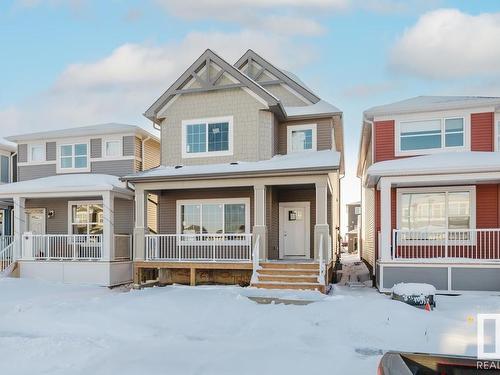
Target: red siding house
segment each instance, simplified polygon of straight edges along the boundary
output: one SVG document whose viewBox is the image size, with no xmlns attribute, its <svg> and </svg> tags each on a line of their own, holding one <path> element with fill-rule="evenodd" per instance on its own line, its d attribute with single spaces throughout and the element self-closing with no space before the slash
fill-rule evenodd
<svg viewBox="0 0 500 375">
<path fill-rule="evenodd" d="M 380 291 L 388 291 L 398 282 L 424 282 L 432 284 L 441 292 L 456 293 L 471 291 L 500 291 L 500 98 L 476 97 L 422 96 L 372 108 L 364 112 L 364 116 L 357 174 L 362 182 L 362 205 L 360 246 L 362 259 L 370 266 Z"/>
</svg>

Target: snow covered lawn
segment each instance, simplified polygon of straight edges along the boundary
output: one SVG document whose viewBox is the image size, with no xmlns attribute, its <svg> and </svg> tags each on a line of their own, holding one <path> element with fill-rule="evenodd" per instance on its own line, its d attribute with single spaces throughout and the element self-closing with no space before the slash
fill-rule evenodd
<svg viewBox="0 0 500 375">
<path fill-rule="evenodd" d="M 127 292 L 93 287 L 61 285 L 23 279 L 0 279 L 0 373 L 5 374 L 130 374 L 147 373 L 170 374 L 323 374 L 332 373 L 355 374 L 375 374 L 381 351 L 394 350 L 437 352 L 474 355 L 476 335 L 475 313 L 500 313 L 500 296 L 437 297 L 437 308 L 431 313 L 394 301 L 372 289 L 336 289 L 331 296 L 310 293 L 304 295 L 317 301 L 308 305 L 258 304 L 248 299 L 245 295 L 264 295 L 268 292 L 232 287 L 190 287 L 176 286 Z M 282 293 L 285 299 L 302 293 Z"/>
</svg>

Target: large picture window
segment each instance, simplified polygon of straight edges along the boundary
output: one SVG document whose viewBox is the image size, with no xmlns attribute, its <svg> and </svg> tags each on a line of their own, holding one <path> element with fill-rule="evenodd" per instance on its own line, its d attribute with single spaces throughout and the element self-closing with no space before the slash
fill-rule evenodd
<svg viewBox="0 0 500 375">
<path fill-rule="evenodd" d="M 78 144 L 73 144 L 61 145 L 59 148 L 59 168 L 64 170 L 65 169 L 88 169 L 88 145 L 85 143 L 80 143 Z"/>
<path fill-rule="evenodd" d="M 464 118 L 459 117 L 457 118 L 448 118 L 427 120 L 409 121 L 403 121 L 399 123 L 399 148 L 401 153 L 425 150 L 432 150 L 460 148 L 464 148 L 466 143 L 465 138 L 465 129 Z"/>
<path fill-rule="evenodd" d="M 232 116 L 225 118 L 216 118 L 201 120 L 189 120 L 183 122 L 183 157 L 217 156 L 218 155 L 228 155 L 232 154 Z"/>
<path fill-rule="evenodd" d="M 198 202 L 182 202 L 178 203 L 179 217 L 179 223 L 178 225 L 180 234 L 243 234 L 249 232 L 249 202 L 247 199 L 239 200 L 231 200 L 224 201 L 214 201 L 210 200 Z"/>
<path fill-rule="evenodd" d="M 103 233 L 103 208 L 102 203 L 92 202 L 86 203 L 85 201 L 80 203 L 70 203 L 70 212 L 71 214 L 70 219 L 71 233 L 81 235 L 95 235 Z"/>
<path fill-rule="evenodd" d="M 399 229 L 419 232 L 447 230 L 461 230 L 474 229 L 473 202 L 473 190 L 465 189 L 463 190 L 458 190 L 426 191 L 422 190 L 408 191 L 403 190 L 400 194 L 399 203 Z"/>
</svg>

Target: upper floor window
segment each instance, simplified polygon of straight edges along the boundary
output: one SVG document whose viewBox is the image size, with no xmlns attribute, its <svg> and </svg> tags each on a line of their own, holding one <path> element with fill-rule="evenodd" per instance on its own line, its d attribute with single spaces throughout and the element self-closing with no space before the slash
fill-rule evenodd
<svg viewBox="0 0 500 375">
<path fill-rule="evenodd" d="M 316 150 L 316 124 L 310 124 L 306 125 L 296 125 L 287 127 L 287 147 L 288 153 L 298 152 L 311 150 L 314 151 Z"/>
<path fill-rule="evenodd" d="M 464 118 L 450 118 L 399 122 L 399 151 L 403 153 L 408 152 L 426 150 L 432 150 L 452 148 L 464 148 L 466 143 L 465 138 L 465 129 Z"/>
<path fill-rule="evenodd" d="M 45 161 L 45 145 L 41 144 L 32 144 L 34 145 L 30 145 L 30 159 L 28 159 L 32 162 L 40 162 Z"/>
<path fill-rule="evenodd" d="M 80 143 L 78 144 L 69 144 L 60 146 L 59 161 L 59 165 L 60 169 L 66 170 L 71 169 L 88 169 L 88 145 L 85 143 Z"/>
<path fill-rule="evenodd" d="M 10 161 L 9 157 L 2 155 L 0 157 L 0 182 L 4 183 L 8 183 L 10 179 Z"/>
<path fill-rule="evenodd" d="M 117 157 L 122 156 L 122 141 L 120 140 L 106 140 L 105 143 L 104 149 L 104 153 L 105 157 Z"/>
<path fill-rule="evenodd" d="M 232 117 L 226 117 L 224 118 L 216 118 L 196 120 L 191 120 L 183 121 L 183 127 L 182 131 L 183 135 L 183 157 L 217 156 L 220 155 L 231 155 L 233 147 L 232 142 Z"/>
</svg>

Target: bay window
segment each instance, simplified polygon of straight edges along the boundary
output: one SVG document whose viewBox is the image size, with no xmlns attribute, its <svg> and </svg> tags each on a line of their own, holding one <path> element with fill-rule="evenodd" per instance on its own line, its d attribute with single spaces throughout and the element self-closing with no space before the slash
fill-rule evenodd
<svg viewBox="0 0 500 375">
<path fill-rule="evenodd" d="M 184 157 L 219 156 L 217 155 L 231 155 L 233 148 L 232 141 L 233 137 L 232 132 L 232 124 L 233 120 L 232 117 L 225 117 L 223 118 L 217 118 L 183 121 L 182 127 L 183 147 L 182 153 Z"/>
<path fill-rule="evenodd" d="M 59 169 L 64 170 L 68 170 L 74 169 L 79 170 L 84 169 L 88 169 L 88 145 L 85 143 L 80 143 L 76 144 L 68 144 L 59 146 Z"/>
<path fill-rule="evenodd" d="M 440 150 L 457 148 L 459 149 L 464 148 L 466 144 L 465 137 L 465 121 L 461 116 L 456 118 L 448 118 L 427 120 L 403 121 L 399 123 L 399 151 L 403 153 L 425 150 Z"/>
</svg>

